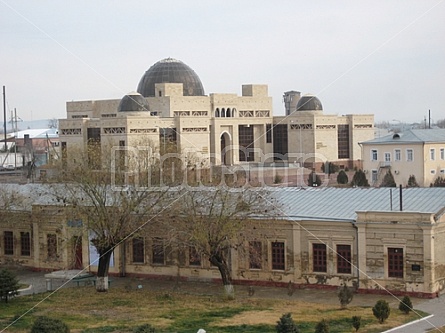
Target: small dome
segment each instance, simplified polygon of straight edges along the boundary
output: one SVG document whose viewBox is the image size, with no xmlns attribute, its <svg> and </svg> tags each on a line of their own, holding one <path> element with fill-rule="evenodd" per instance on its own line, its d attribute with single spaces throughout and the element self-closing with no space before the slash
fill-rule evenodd
<svg viewBox="0 0 445 333">
<path fill-rule="evenodd" d="M 120 102 L 118 107 L 118 111 L 121 112 L 142 111 L 149 111 L 149 107 L 148 103 L 144 97 L 140 94 L 136 92 L 131 92 L 123 97 Z"/>
<path fill-rule="evenodd" d="M 204 96 L 204 89 L 200 79 L 196 73 L 188 66 L 181 61 L 171 58 L 166 58 L 154 64 L 145 72 L 138 85 L 137 91 L 145 97 L 155 97 L 155 84 L 160 83 L 183 83 L 183 96 Z"/>
<path fill-rule="evenodd" d="M 316 96 L 307 94 L 301 97 L 298 102 L 296 108 L 297 111 L 321 111 L 323 110 L 322 105 L 320 101 Z"/>
</svg>

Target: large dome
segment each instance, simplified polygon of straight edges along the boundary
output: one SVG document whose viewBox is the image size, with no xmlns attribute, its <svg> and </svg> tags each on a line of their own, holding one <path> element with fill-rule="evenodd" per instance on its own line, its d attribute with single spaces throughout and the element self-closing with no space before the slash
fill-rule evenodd
<svg viewBox="0 0 445 333">
<path fill-rule="evenodd" d="M 170 58 L 166 58 L 156 63 L 147 70 L 141 79 L 138 85 L 137 91 L 145 97 L 155 97 L 155 83 L 183 83 L 183 96 L 204 96 L 204 91 L 203 86 L 199 77 L 189 66 L 178 60 Z"/>
<path fill-rule="evenodd" d="M 308 94 L 303 96 L 299 99 L 299 100 L 296 107 L 296 111 L 321 111 L 323 110 L 321 102 L 317 97 L 313 95 Z"/>
<path fill-rule="evenodd" d="M 149 111 L 149 106 L 147 102 L 144 97 L 140 94 L 136 92 L 131 92 L 123 97 L 120 102 L 118 107 L 118 111 L 120 112 L 133 111 Z"/>
</svg>

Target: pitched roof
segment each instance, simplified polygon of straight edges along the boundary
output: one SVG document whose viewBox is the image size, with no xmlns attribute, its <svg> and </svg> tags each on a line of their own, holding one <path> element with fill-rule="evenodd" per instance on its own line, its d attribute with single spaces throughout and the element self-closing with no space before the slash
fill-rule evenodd
<svg viewBox="0 0 445 333">
<path fill-rule="evenodd" d="M 295 220 L 309 219 L 316 220 L 332 220 L 355 221 L 357 216 L 356 211 L 399 211 L 400 204 L 400 193 L 398 188 L 343 188 L 321 187 L 319 188 L 283 188 L 273 192 L 278 204 L 277 210 L 281 212 L 283 216 Z M 445 188 L 404 188 L 402 191 L 402 206 L 404 212 L 441 213 L 445 205 Z"/>
<path fill-rule="evenodd" d="M 445 143 L 445 129 L 409 129 L 411 130 L 404 131 L 400 133 L 392 134 L 383 137 L 370 140 L 362 142 L 361 144 L 377 144 L 410 143 L 437 143 L 441 142 Z"/>
</svg>

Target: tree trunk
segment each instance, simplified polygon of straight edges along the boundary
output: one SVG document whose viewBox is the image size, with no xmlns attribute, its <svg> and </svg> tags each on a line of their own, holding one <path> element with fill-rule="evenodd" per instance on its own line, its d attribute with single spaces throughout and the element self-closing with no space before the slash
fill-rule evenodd
<svg viewBox="0 0 445 333">
<path fill-rule="evenodd" d="M 234 299 L 235 297 L 235 293 L 234 288 L 232 282 L 231 273 L 228 265 L 226 261 L 219 255 L 212 255 L 209 260 L 212 264 L 217 267 L 220 273 L 222 280 L 224 288 L 225 295 L 230 299 Z"/>
<path fill-rule="evenodd" d="M 112 253 L 111 247 L 110 249 L 108 249 L 98 250 L 100 256 L 99 260 L 97 276 L 96 285 L 96 291 L 99 292 L 104 292 L 108 291 L 108 274 L 110 261 Z"/>
</svg>

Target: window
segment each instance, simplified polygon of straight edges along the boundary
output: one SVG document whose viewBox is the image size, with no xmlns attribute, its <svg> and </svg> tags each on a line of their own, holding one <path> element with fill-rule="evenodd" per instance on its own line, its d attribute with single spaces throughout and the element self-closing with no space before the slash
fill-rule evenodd
<svg viewBox="0 0 445 333">
<path fill-rule="evenodd" d="M 145 262 L 144 257 L 144 239 L 142 238 L 133 238 L 132 241 L 132 254 L 133 262 L 136 263 L 143 263 Z"/>
<path fill-rule="evenodd" d="M 413 161 L 413 151 L 412 149 L 408 149 L 406 150 L 407 156 L 407 161 L 409 162 Z"/>
<path fill-rule="evenodd" d="M 441 160 L 445 160 L 445 148 L 440 148 L 440 158 Z"/>
<path fill-rule="evenodd" d="M 164 264 L 165 256 L 165 254 L 163 240 L 158 238 L 154 238 L 156 239 L 153 239 L 152 256 L 152 263 L 155 264 Z"/>
<path fill-rule="evenodd" d="M 435 169 L 431 169 L 430 172 L 432 175 L 436 174 L 436 170 Z"/>
<path fill-rule="evenodd" d="M 250 161 L 254 161 L 254 135 L 253 126 L 246 125 L 239 125 L 238 129 L 239 131 L 239 161 L 245 162 Z"/>
<path fill-rule="evenodd" d="M 326 245 L 324 244 L 313 244 L 313 271 L 316 272 L 327 272 L 327 258 Z"/>
<path fill-rule="evenodd" d="M 191 246 L 189 248 L 189 265 L 192 266 L 201 266 L 201 255 L 197 250 L 195 247 Z"/>
<path fill-rule="evenodd" d="M 28 232 L 22 232 L 20 233 L 21 247 L 21 256 L 30 256 L 31 254 L 30 248 L 31 250 L 30 243 L 30 233 Z"/>
<path fill-rule="evenodd" d="M 266 143 L 272 143 L 272 125 L 270 124 L 266 124 Z"/>
<path fill-rule="evenodd" d="M 371 152 L 371 161 L 377 161 L 378 159 L 378 153 L 376 149 L 372 149 Z"/>
<path fill-rule="evenodd" d="M 394 160 L 397 161 L 401 161 L 401 151 L 400 149 L 396 149 L 394 152 Z"/>
<path fill-rule="evenodd" d="M 49 259 L 56 259 L 57 257 L 57 238 L 56 234 L 47 234 L 47 254 Z"/>
<path fill-rule="evenodd" d="M 391 154 L 389 152 L 385 152 L 384 154 L 384 158 L 385 162 L 390 162 L 391 160 Z"/>
<path fill-rule="evenodd" d="M 404 267 L 403 256 L 403 249 L 401 248 L 388 248 L 388 276 L 391 277 L 399 278 L 403 278 Z"/>
<path fill-rule="evenodd" d="M 272 242 L 271 246 L 272 254 L 272 269 L 275 270 L 284 270 L 285 268 L 285 246 L 284 242 Z"/>
<path fill-rule="evenodd" d="M 261 269 L 262 267 L 262 243 L 259 241 L 253 241 L 249 242 L 249 268 L 252 269 Z"/>
<path fill-rule="evenodd" d="M 430 150 L 430 160 L 434 161 L 435 159 L 435 150 L 436 149 L 432 148 Z"/>
<path fill-rule="evenodd" d="M 14 253 L 14 245 L 13 232 L 11 231 L 4 231 L 4 254 L 7 255 L 13 255 Z"/>
<path fill-rule="evenodd" d="M 377 182 L 378 178 L 378 171 L 374 169 L 374 170 L 371 171 L 371 181 L 374 182 L 372 183 Z"/>
<path fill-rule="evenodd" d="M 351 246 L 349 245 L 337 245 L 337 273 L 340 273 L 351 274 Z"/>
<path fill-rule="evenodd" d="M 338 143 L 338 158 L 341 159 L 346 158 L 346 159 L 350 158 L 350 151 L 349 147 L 350 147 L 349 125 L 338 125 L 337 139 Z"/>
</svg>

